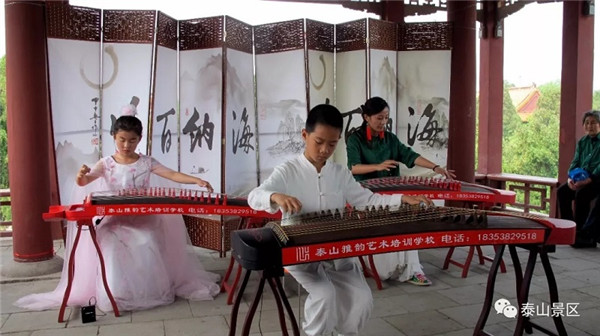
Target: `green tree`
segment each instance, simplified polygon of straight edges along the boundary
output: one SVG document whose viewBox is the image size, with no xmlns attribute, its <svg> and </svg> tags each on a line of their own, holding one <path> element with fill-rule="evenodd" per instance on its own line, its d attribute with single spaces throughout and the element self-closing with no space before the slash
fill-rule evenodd
<svg viewBox="0 0 600 336">
<path fill-rule="evenodd" d="M 6 97 L 6 58 L 4 55 L 0 60 L 0 189 L 9 188 L 8 171 L 8 151 L 7 120 Z M 10 207 L 0 207 L 0 221 L 6 221 L 10 220 Z"/>
<path fill-rule="evenodd" d="M 596 110 L 600 110 L 600 90 L 598 91 L 594 91 L 593 94 L 593 99 L 592 108 Z"/>
<path fill-rule="evenodd" d="M 522 124 L 522 122 L 510 97 L 509 92 L 510 87 L 511 89 L 515 85 L 505 81 L 504 83 L 503 104 L 503 143 L 506 143 L 511 136 L 517 131 Z"/>
<path fill-rule="evenodd" d="M 558 171 L 559 114 L 560 98 L 560 85 L 554 82 L 539 86 L 540 96 L 537 109 L 527 122 L 518 127 L 508 139 L 504 147 L 503 172 L 546 177 L 557 177 Z"/>
</svg>

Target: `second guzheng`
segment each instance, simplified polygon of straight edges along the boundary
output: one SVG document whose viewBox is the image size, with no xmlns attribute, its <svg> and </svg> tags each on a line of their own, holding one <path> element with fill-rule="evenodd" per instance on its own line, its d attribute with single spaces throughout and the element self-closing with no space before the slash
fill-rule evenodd
<svg viewBox="0 0 600 336">
<path fill-rule="evenodd" d="M 396 194 L 400 193 L 413 196 L 416 195 L 424 195 L 431 199 L 435 199 L 459 201 L 486 203 L 492 203 L 511 204 L 515 202 L 516 193 L 512 191 L 492 188 L 487 186 L 454 180 L 411 176 L 403 176 L 401 177 L 391 177 L 377 178 L 360 181 L 360 184 L 373 192 L 385 194 Z"/>
</svg>

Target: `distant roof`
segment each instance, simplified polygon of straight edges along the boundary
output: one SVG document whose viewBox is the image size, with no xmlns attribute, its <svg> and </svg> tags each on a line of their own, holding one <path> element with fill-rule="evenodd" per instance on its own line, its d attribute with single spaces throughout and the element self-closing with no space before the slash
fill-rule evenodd
<svg viewBox="0 0 600 336">
<path fill-rule="evenodd" d="M 538 101 L 540 96 L 540 92 L 534 83 L 530 86 L 524 87 L 514 87 L 508 89 L 509 95 L 516 110 L 518 114 L 522 121 L 526 121 L 532 113 L 536 110 Z"/>
</svg>

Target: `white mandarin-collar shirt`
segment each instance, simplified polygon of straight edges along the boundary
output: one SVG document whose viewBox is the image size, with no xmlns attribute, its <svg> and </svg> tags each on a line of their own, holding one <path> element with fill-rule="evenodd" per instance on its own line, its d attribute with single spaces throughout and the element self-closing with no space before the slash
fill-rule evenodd
<svg viewBox="0 0 600 336">
<path fill-rule="evenodd" d="M 301 213 L 332 209 L 343 209 L 347 203 L 358 208 L 368 206 L 397 206 L 401 204 L 402 195 L 385 195 L 375 194 L 361 186 L 353 177 L 350 170 L 339 164 L 327 161 L 319 173 L 311 162 L 302 154 L 296 158 L 275 167 L 273 173 L 258 187 L 252 190 L 248 197 L 249 205 L 254 209 L 274 213 L 279 210 L 279 206 L 271 202 L 270 198 L 273 193 L 280 193 L 295 197 L 302 203 Z M 283 213 L 283 219 L 290 217 L 290 213 Z"/>
</svg>

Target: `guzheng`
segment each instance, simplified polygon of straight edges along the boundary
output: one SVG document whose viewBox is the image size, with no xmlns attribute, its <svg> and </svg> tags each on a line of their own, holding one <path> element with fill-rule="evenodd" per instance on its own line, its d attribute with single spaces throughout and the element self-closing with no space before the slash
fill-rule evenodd
<svg viewBox="0 0 600 336">
<path fill-rule="evenodd" d="M 385 194 L 392 194 L 401 193 L 413 196 L 416 195 L 424 195 L 431 199 L 437 199 L 476 202 L 510 204 L 515 202 L 515 192 L 506 190 L 496 189 L 481 185 L 454 180 L 434 178 L 429 178 L 413 176 L 402 176 L 400 177 L 391 177 L 377 178 L 360 181 L 361 185 L 373 192 Z"/>
<path fill-rule="evenodd" d="M 276 219 L 281 218 L 281 213 L 271 214 L 251 209 L 245 199 L 229 197 L 225 194 L 211 193 L 196 190 L 172 188 L 147 188 L 143 189 L 127 189 L 115 191 L 92 192 L 81 204 L 67 205 L 52 205 L 48 212 L 43 214 L 44 220 L 49 221 L 66 219 L 75 221 L 92 218 L 96 216 L 114 216 L 170 214 L 219 215 L 249 217 L 259 217 Z"/>
<path fill-rule="evenodd" d="M 65 206 L 59 205 L 52 205 L 48 212 L 43 214 L 43 219 L 47 221 L 59 221 L 64 219 L 76 222 L 77 229 L 70 254 L 68 269 L 68 281 L 59 311 L 58 322 L 64 322 L 64 315 L 75 274 L 74 264 L 78 243 L 84 226 L 88 228 L 89 235 L 96 249 L 100 264 L 102 279 L 107 295 L 111 303 L 115 316 L 120 316 L 119 310 L 108 285 L 102 252 L 98 243 L 94 226 L 94 222 L 99 223 L 104 216 L 185 215 L 186 214 L 238 216 L 242 218 L 255 217 L 276 219 L 281 218 L 281 213 L 270 214 L 266 212 L 251 209 L 244 198 L 229 198 L 226 194 L 210 193 L 195 190 L 171 188 L 147 188 L 143 189 L 129 189 L 117 191 L 93 192 L 80 204 L 69 205 Z"/>
<path fill-rule="evenodd" d="M 253 317 L 257 309 L 265 282 L 269 283 L 276 300 L 282 334 L 287 335 L 286 319 L 283 309 L 287 311 L 293 334 L 300 335 L 298 325 L 279 279 L 283 274 L 283 266 L 357 256 L 406 250 L 487 244 L 498 246 L 488 278 L 484 303 L 473 335 L 489 335 L 484 328 L 492 306 L 495 280 L 505 247 L 509 247 L 514 266 L 518 302 L 527 302 L 533 269 L 539 256 L 547 277 L 551 304 L 558 304 L 558 289 L 547 253 L 553 249 L 554 245 L 571 244 L 575 237 L 575 223 L 571 221 L 504 212 L 496 212 L 464 208 L 403 206 L 396 209 L 368 209 L 364 210 L 348 209 L 315 214 L 308 214 L 282 221 L 272 222 L 262 228 L 233 231 L 231 239 L 233 257 L 247 270 L 231 312 L 230 336 L 235 336 L 237 317 L 244 292 L 252 271 L 261 271 L 261 278 L 253 301 L 246 315 L 241 335 L 249 335 Z M 520 335 L 527 329 L 545 330 L 519 313 L 514 335 Z M 523 274 L 516 249 L 517 245 L 529 251 L 527 266 Z M 559 335 L 567 335 L 560 316 L 553 316 Z"/>
<path fill-rule="evenodd" d="M 263 270 L 267 268 L 326 260 L 406 250 L 473 245 L 520 244 L 570 244 L 574 238 L 575 230 L 572 222 L 558 219 L 539 217 L 531 215 L 460 208 L 440 207 L 419 208 L 414 206 L 403 206 L 397 210 L 383 209 L 372 209 L 360 211 L 355 209 L 346 209 L 333 212 L 303 215 L 289 220 L 271 222 L 262 228 L 233 231 L 231 240 L 233 255 L 242 266 L 248 270 Z"/>
</svg>

